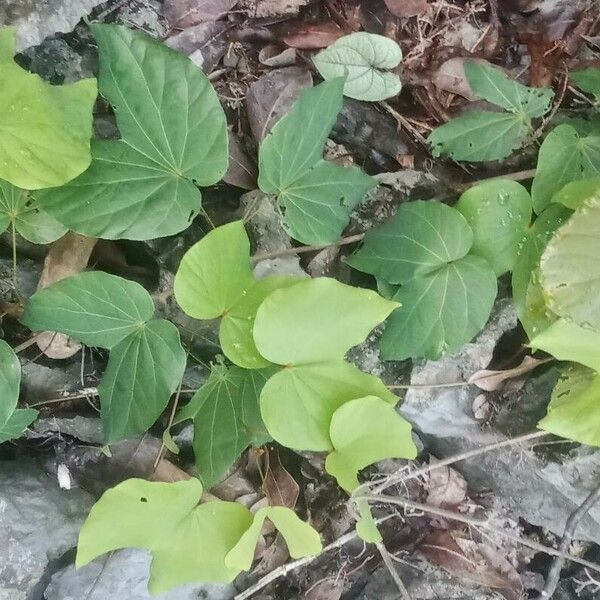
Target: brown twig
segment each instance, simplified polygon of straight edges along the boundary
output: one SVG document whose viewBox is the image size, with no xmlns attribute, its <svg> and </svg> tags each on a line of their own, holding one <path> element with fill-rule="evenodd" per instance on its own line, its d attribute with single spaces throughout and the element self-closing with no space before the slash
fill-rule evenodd
<svg viewBox="0 0 600 600">
<path fill-rule="evenodd" d="M 387 549 L 383 543 L 377 543 L 376 546 L 380 554 L 382 559 L 397 587 L 403 600 L 411 600 L 410 595 L 398 573 L 397 570 Z"/>
<path fill-rule="evenodd" d="M 600 484 L 598 487 L 589 494 L 585 500 L 569 517 L 566 523 L 564 533 L 558 549 L 561 554 L 555 556 L 551 566 L 543 589 L 537 600 L 547 600 L 553 596 L 560 580 L 560 574 L 566 558 L 568 558 L 567 552 L 578 524 L 600 498 Z"/>
</svg>

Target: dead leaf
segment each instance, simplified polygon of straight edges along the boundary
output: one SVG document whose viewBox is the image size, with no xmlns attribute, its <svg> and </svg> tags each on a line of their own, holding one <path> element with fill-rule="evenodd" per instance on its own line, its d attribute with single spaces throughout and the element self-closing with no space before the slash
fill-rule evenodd
<svg viewBox="0 0 600 600">
<path fill-rule="evenodd" d="M 255 162 L 249 157 L 238 137 L 229 130 L 229 166 L 227 171 L 223 178 L 226 183 L 247 190 L 252 190 L 257 188 L 257 170 Z"/>
<path fill-rule="evenodd" d="M 282 67 L 294 65 L 296 61 L 296 50 L 293 48 L 282 49 L 278 44 L 269 44 L 261 48 L 258 57 L 260 62 L 266 66 L 277 67 Z"/>
<path fill-rule="evenodd" d="M 464 63 L 466 59 L 463 57 L 454 57 L 442 63 L 433 75 L 431 81 L 438 89 L 462 96 L 470 101 L 477 101 L 477 96 L 473 93 L 465 75 L 464 68 Z M 479 61 L 483 63 L 487 61 Z"/>
<path fill-rule="evenodd" d="M 166 45 L 189 56 L 191 60 L 207 74 L 210 74 L 219 61 L 225 54 L 228 44 L 227 32 L 231 26 L 224 22 L 206 22 L 187 29 L 165 40 Z"/>
<path fill-rule="evenodd" d="M 234 7 L 238 0 L 165 0 L 163 8 L 163 14 L 169 25 L 170 29 L 186 29 L 202 22 L 211 21 L 215 21 L 224 16 Z"/>
<path fill-rule="evenodd" d="M 269 501 L 269 505 L 284 506 L 292 509 L 295 507 L 299 494 L 299 485 L 292 476 L 285 468 L 280 461 L 279 455 L 276 451 L 265 454 L 267 464 L 263 484 L 263 490 Z"/>
<path fill-rule="evenodd" d="M 468 485 L 464 477 L 456 470 L 450 467 L 441 467 L 431 471 L 429 474 L 427 503 L 439 507 L 455 507 L 462 503 L 466 498 Z"/>
<path fill-rule="evenodd" d="M 480 394 L 473 400 L 472 407 L 473 415 L 476 420 L 482 422 L 488 421 L 491 415 L 492 411 L 492 406 L 484 394 Z"/>
<path fill-rule="evenodd" d="M 513 379 L 521 376 L 533 370 L 540 365 L 548 362 L 553 359 L 537 359 L 527 355 L 518 366 L 507 370 L 481 370 L 475 373 L 468 379 L 468 383 L 473 384 L 486 391 L 494 391 L 502 388 L 507 380 Z"/>
<path fill-rule="evenodd" d="M 293 48 L 304 49 L 317 49 L 324 48 L 332 44 L 346 33 L 332 21 L 326 21 L 317 23 L 298 23 L 288 28 L 286 33 L 281 36 L 281 40 L 287 45 Z"/>
<path fill-rule="evenodd" d="M 309 0 L 255 0 L 255 7 L 253 16 L 258 18 L 273 17 L 297 15 L 301 7 L 306 6 L 309 2 Z"/>
<path fill-rule="evenodd" d="M 54 283 L 83 271 L 87 265 L 92 251 L 98 239 L 88 237 L 72 232 L 68 232 L 51 246 L 44 262 L 44 267 L 38 285 L 38 290 L 49 286 Z M 71 357 L 79 351 L 82 345 L 63 334 L 52 332 L 43 332 L 37 335 L 36 343 L 40 350 L 47 356 L 54 359 L 63 359 Z"/>
<path fill-rule="evenodd" d="M 335 577 L 318 582 L 318 583 L 310 588 L 303 597 L 306 600 L 339 600 L 345 588 L 344 584 L 343 577 Z"/>
<path fill-rule="evenodd" d="M 394 16 L 402 18 L 408 18 L 425 14 L 429 9 L 429 5 L 427 0 L 384 0 L 388 9 Z"/>
<path fill-rule="evenodd" d="M 249 87 L 246 97 L 246 105 L 250 126 L 254 137 L 257 142 L 261 142 L 281 116 L 288 112 L 302 90 L 311 87 L 313 83 L 310 71 L 304 67 L 295 66 L 273 70 L 263 75 Z"/>
</svg>

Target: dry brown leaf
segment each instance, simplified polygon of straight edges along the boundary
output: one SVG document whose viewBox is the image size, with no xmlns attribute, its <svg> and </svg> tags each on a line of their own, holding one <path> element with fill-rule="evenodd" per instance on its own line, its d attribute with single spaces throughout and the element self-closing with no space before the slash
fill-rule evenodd
<svg viewBox="0 0 600 600">
<path fill-rule="evenodd" d="M 260 63 L 267 66 L 276 67 L 284 67 L 294 65 L 296 62 L 296 50 L 293 48 L 283 48 L 277 44 L 268 44 L 259 51 L 258 59 Z"/>
<path fill-rule="evenodd" d="M 477 98 L 471 89 L 466 77 L 464 70 L 464 63 L 466 59 L 463 57 L 454 57 L 442 63 L 432 76 L 432 82 L 438 89 L 462 96 L 470 101 L 475 101 Z"/>
<path fill-rule="evenodd" d="M 263 490 L 269 501 L 269 505 L 285 506 L 292 509 L 295 507 L 299 494 L 299 485 L 282 464 L 280 460 L 277 452 L 270 452 L 264 455 L 269 457 L 264 479 L 263 484 Z"/>
<path fill-rule="evenodd" d="M 431 471 L 429 475 L 427 503 L 439 507 L 455 507 L 462 503 L 467 497 L 467 483 L 464 477 L 456 470 L 450 467 L 441 467 Z"/>
<path fill-rule="evenodd" d="M 323 580 L 319 582 L 308 590 L 304 596 L 304 600 L 339 600 L 345 589 L 343 577 Z"/>
<path fill-rule="evenodd" d="M 189 28 L 168 38 L 165 42 L 168 46 L 185 54 L 207 74 L 210 74 L 226 52 L 229 42 L 227 34 L 230 27 L 226 22 L 205 22 Z"/>
<path fill-rule="evenodd" d="M 500 389 L 504 386 L 506 381 L 512 379 L 520 377 L 536 368 L 540 365 L 548 362 L 548 359 L 537 359 L 527 355 L 518 366 L 507 370 L 481 370 L 475 373 L 468 379 L 468 383 L 473 384 L 486 391 L 494 391 Z"/>
<path fill-rule="evenodd" d="M 332 21 L 317 23 L 301 23 L 295 24 L 288 28 L 287 32 L 281 36 L 281 40 L 287 45 L 293 48 L 304 49 L 317 49 L 324 48 L 332 44 L 346 33 Z"/>
<path fill-rule="evenodd" d="M 38 283 L 38 290 L 49 286 L 61 280 L 83 271 L 87 265 L 92 251 L 98 239 L 87 237 L 73 232 L 69 232 L 53 244 L 46 257 L 42 274 Z M 71 357 L 79 351 L 82 345 L 63 334 L 52 332 L 43 332 L 37 336 L 36 343 L 40 350 L 47 356 L 54 359 L 63 359 Z"/>
<path fill-rule="evenodd" d="M 252 190 L 257 188 L 257 170 L 255 162 L 249 157 L 239 139 L 236 135 L 235 136 L 230 130 L 228 135 L 229 141 L 229 166 L 227 171 L 223 178 L 226 183 L 243 189 Z"/>
<path fill-rule="evenodd" d="M 163 13 L 171 29 L 185 29 L 206 21 L 214 21 L 222 17 L 235 6 L 238 0 L 165 0 L 163 7 Z"/>
<path fill-rule="evenodd" d="M 427 0 L 384 0 L 388 9 L 394 16 L 402 18 L 408 18 L 425 14 L 429 9 L 429 5 Z"/>
</svg>

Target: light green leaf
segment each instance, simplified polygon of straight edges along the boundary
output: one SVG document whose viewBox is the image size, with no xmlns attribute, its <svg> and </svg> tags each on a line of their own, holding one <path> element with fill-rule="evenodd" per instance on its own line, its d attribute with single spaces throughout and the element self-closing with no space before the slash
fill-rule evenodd
<svg viewBox="0 0 600 600">
<path fill-rule="evenodd" d="M 400 416 L 392 405 L 375 396 L 369 396 L 352 400 L 344 404 L 334 412 L 330 425 L 330 437 L 334 450 L 327 456 L 325 468 L 328 473 L 335 477 L 341 488 L 350 493 L 359 485 L 358 472 L 367 466 L 388 458 L 399 458 L 414 459 L 418 454 L 411 435 L 411 425 Z"/>
<path fill-rule="evenodd" d="M 171 483 L 148 482 L 140 479 L 129 479 L 104 493 L 92 509 L 80 532 L 76 561 L 77 568 L 83 566 L 104 553 L 129 547 L 149 549 L 153 556 L 150 572 L 149 590 L 153 594 L 161 593 L 171 588 L 193 582 L 230 582 L 239 574 L 240 569 L 226 567 L 225 558 L 252 523 L 252 516 L 249 510 L 240 504 L 220 501 L 200 503 L 203 485 L 196 479 Z"/>
<path fill-rule="evenodd" d="M 4 341 L 0 339 L 0 443 L 20 437 L 27 426 L 31 424 L 37 416 L 38 411 L 33 409 L 16 409 L 18 400 L 21 376 L 21 367 L 18 359 L 11 347 Z"/>
<path fill-rule="evenodd" d="M 546 329 L 531 339 L 529 344 L 532 348 L 542 350 L 550 354 L 559 360 L 576 362 L 595 370 L 600 371 L 600 333 L 579 326 L 563 319 L 559 319 L 549 324 Z"/>
<path fill-rule="evenodd" d="M 394 299 L 401 303 L 401 307 L 395 310 L 388 319 L 380 346 L 382 358 L 389 360 L 402 360 L 412 357 L 421 357 L 435 360 L 446 354 L 451 354 L 473 338 L 483 327 L 489 317 L 497 292 L 496 276 L 487 262 L 479 257 L 470 255 L 439 268 L 435 271 L 414 279 L 401 287 Z"/>
<path fill-rule="evenodd" d="M 593 177 L 595 178 L 575 181 L 568 183 L 552 197 L 552 202 L 561 204 L 572 210 L 576 210 L 590 197 L 600 192 L 600 177 Z"/>
<path fill-rule="evenodd" d="M 548 307 L 556 314 L 585 328 L 600 330 L 600 195 L 595 195 L 573 214 L 568 221 L 557 230 L 545 249 L 540 261 L 541 283 Z"/>
<path fill-rule="evenodd" d="M 482 257 L 491 265 L 497 277 L 512 269 L 517 259 L 517 253 L 529 227 L 532 213 L 532 204 L 530 195 L 522 185 L 514 181 L 497 179 L 474 186 L 461 195 L 456 207 L 466 219 L 473 230 L 474 238 L 471 253 Z"/>
<path fill-rule="evenodd" d="M 433 130 L 428 139 L 430 143 L 433 156 L 447 155 L 456 160 L 479 162 L 504 159 L 524 144 L 526 136 L 531 132 L 531 123 L 528 117 L 520 114 L 514 113 L 479 111 L 470 111 Z"/>
<path fill-rule="evenodd" d="M 219 336 L 223 352 L 230 360 L 239 366 L 252 369 L 265 367 L 271 364 L 257 352 L 252 333 L 256 312 L 263 300 L 274 290 L 296 284 L 301 279 L 288 276 L 274 276 L 259 280 L 254 279 L 250 266 L 250 244 L 242 221 L 236 221 L 213 230 L 187 251 L 181 262 L 175 278 L 174 290 L 176 299 L 185 312 L 194 318 L 203 319 L 221 318 Z"/>
<path fill-rule="evenodd" d="M 273 373 L 275 369 L 246 370 L 235 367 L 228 368 L 222 365 L 215 365 L 208 380 L 196 393 L 185 407 L 177 414 L 174 425 L 191 418 L 194 422 L 194 432 L 193 445 L 197 468 L 201 479 L 207 489 L 218 483 L 235 461 L 249 445 L 260 446 L 271 439 L 262 421 L 258 401 L 261 390 L 267 380 Z"/>
<path fill-rule="evenodd" d="M 527 87 L 510 78 L 500 69 L 481 62 L 466 62 L 464 66 L 465 74 L 472 90 L 475 95 L 509 111 L 529 117 L 541 117 L 549 110 L 554 93 L 552 89 L 544 88 Z"/>
<path fill-rule="evenodd" d="M 577 71 L 571 72 L 569 74 L 570 79 L 575 83 L 578 88 L 587 93 L 595 96 L 596 102 L 600 102 L 600 69 L 592 67 L 591 67 Z"/>
<path fill-rule="evenodd" d="M 34 200 L 30 199 L 27 192 L 5 181 L 0 180 L 0 232 L 4 231 L 13 221 L 16 230 L 22 237 L 33 243 L 44 244 L 51 243 L 66 233 L 68 229 L 40 208 Z"/>
<path fill-rule="evenodd" d="M 281 506 L 272 506 L 259 509 L 256 513 L 252 524 L 241 537 L 235 547 L 230 550 L 225 559 L 227 567 L 246 571 L 250 570 L 254 557 L 256 546 L 261 533 L 264 521 L 267 517 L 273 524 L 286 542 L 290 556 L 295 559 L 321 554 L 322 546 L 319 534 L 307 523 L 301 520 L 292 509 Z"/>
<path fill-rule="evenodd" d="M 283 213 L 284 226 L 293 237 L 306 244 L 328 244 L 336 241 L 349 220 L 349 215 L 368 191 L 376 186 L 376 181 L 356 167 L 344 167 L 326 162 L 322 159 L 323 147 L 342 105 L 343 78 L 335 78 L 302 92 L 289 113 L 277 122 L 259 148 L 259 187 L 265 193 L 276 194 Z"/>
<path fill-rule="evenodd" d="M 330 278 L 316 278 L 302 281 L 293 286 L 277 290 L 269 295 L 260 306 L 257 312 L 254 328 L 254 338 L 260 354 L 274 363 L 282 365 L 296 365 L 341 359 L 350 348 L 362 342 L 373 328 L 384 320 L 398 305 L 394 302 L 386 300 L 373 291 L 348 286 Z"/>
<path fill-rule="evenodd" d="M 380 101 L 398 95 L 402 86 L 399 76 L 391 70 L 398 66 L 402 59 L 402 52 L 400 46 L 393 40 L 384 36 L 363 32 L 357 32 L 342 37 L 313 57 L 313 61 L 321 76 L 326 80 L 338 77 L 346 77 L 344 88 L 344 95 L 356 99 L 366 101 Z"/>
<path fill-rule="evenodd" d="M 107 367 L 98 389 L 101 405 L 101 414 L 104 426 L 105 440 L 108 444 L 143 433 L 151 427 L 166 407 L 172 393 L 177 389 L 182 377 L 186 362 L 186 355 L 181 345 L 177 328 L 170 321 L 153 319 L 140 327 L 116 345 L 112 347 Z"/>
<path fill-rule="evenodd" d="M 24 189 L 36 189 L 64 184 L 83 172 L 90 164 L 90 139 L 92 135 L 92 111 L 97 94 L 96 79 L 86 79 L 69 85 L 55 86 L 46 83 L 37 75 L 26 71 L 14 62 L 15 46 L 15 28 L 0 28 L 0 128 L 0 178 Z"/>
<path fill-rule="evenodd" d="M 593 131 L 588 135 L 578 132 L 574 126 L 569 124 L 562 124 L 553 129 L 545 138 L 539 150 L 536 172 L 531 191 L 535 213 L 540 214 L 548 205 L 554 196 L 567 184 L 577 180 L 589 179 L 600 175 L 600 134 Z"/>
<path fill-rule="evenodd" d="M 449 262 L 460 259 L 467 255 L 473 243 L 473 233 L 467 221 L 459 212 L 448 206 L 434 201 L 417 201 L 402 204 L 394 217 L 367 232 L 362 246 L 354 255 L 347 259 L 347 263 L 358 270 L 369 273 L 392 284 L 403 284 L 418 276 L 428 275 Z"/>
<path fill-rule="evenodd" d="M 153 316 L 154 306 L 151 297 L 140 284 L 101 272 L 85 272 L 65 279 L 38 291 L 29 299 L 21 322 L 34 331 L 57 331 L 64 333 L 89 346 L 98 346 L 110 349 L 132 333 L 136 332 Z"/>
<path fill-rule="evenodd" d="M 557 383 L 552 393 L 547 416 L 538 423 L 539 428 L 564 438 L 593 446 L 600 446 L 600 375 L 582 367 L 570 368 Z"/>
<path fill-rule="evenodd" d="M 394 406 L 398 399 L 377 377 L 364 373 L 351 364 L 340 359 L 334 361 L 288 367 L 281 370 L 269 379 L 261 392 L 260 401 L 261 413 L 265 424 L 271 436 L 282 445 L 296 450 L 327 451 L 333 449 L 329 434 L 330 421 L 335 411 L 344 403 L 359 397 L 377 396 Z"/>
<path fill-rule="evenodd" d="M 95 140 L 92 147 L 93 160 L 89 170 L 68 185 L 39 195 L 40 202 L 50 214 L 73 230 L 86 235 L 111 239 L 125 238 L 142 240 L 174 234 L 186 228 L 201 208 L 201 195 L 196 186 L 212 185 L 222 177 L 227 167 L 227 144 L 226 119 L 215 92 L 205 74 L 186 57 L 142 33 L 114 25 L 94 24 L 90 27 L 99 47 L 100 61 L 99 87 L 102 94 L 115 109 L 121 140 Z"/>
</svg>

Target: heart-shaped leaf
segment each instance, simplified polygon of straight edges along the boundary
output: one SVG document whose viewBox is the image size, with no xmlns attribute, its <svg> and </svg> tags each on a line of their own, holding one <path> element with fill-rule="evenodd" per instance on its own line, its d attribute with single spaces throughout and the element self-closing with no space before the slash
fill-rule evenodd
<svg viewBox="0 0 600 600">
<path fill-rule="evenodd" d="M 314 64 L 323 78 L 327 80 L 337 77 L 346 77 L 344 88 L 344 95 L 363 101 L 380 101 L 398 95 L 402 86 L 399 76 L 392 71 L 402 61 L 402 52 L 400 46 L 393 40 L 385 36 L 364 32 L 350 34 L 340 38 L 327 48 L 318 53 L 313 59 Z"/>
<path fill-rule="evenodd" d="M 38 76 L 23 69 L 14 62 L 15 46 L 15 28 L 0 28 L 0 80 L 2 84 L 0 95 L 0 178 L 24 189 L 35 189 L 63 185 L 83 172 L 90 165 L 90 140 L 92 136 L 92 111 L 97 94 L 96 79 L 86 79 L 69 85 L 53 86 L 44 81 Z"/>
<path fill-rule="evenodd" d="M 11 347 L 4 341 L 0 339 L 0 443 L 20 437 L 27 426 L 31 424 L 37 416 L 38 411 L 31 409 L 17 409 L 21 376 L 21 367 L 18 359 Z"/>
<path fill-rule="evenodd" d="M 344 167 L 322 160 L 323 147 L 342 105 L 343 78 L 336 78 L 303 91 L 289 113 L 279 120 L 259 148 L 259 188 L 266 193 L 277 195 L 278 201 L 284 212 L 284 225 L 292 237 L 304 243 L 322 245 L 335 242 L 348 222 L 350 214 L 367 192 L 375 186 L 376 181 L 356 167 Z"/>
<path fill-rule="evenodd" d="M 586 200 L 600 191 L 600 176 L 588 179 L 573 181 L 567 184 L 552 197 L 552 202 L 559 203 L 572 210 L 578 209 Z"/>
<path fill-rule="evenodd" d="M 595 96 L 596 102 L 600 102 L 600 69 L 596 67 L 591 67 L 577 71 L 575 71 L 568 73 L 570 78 L 582 91 Z"/>
<path fill-rule="evenodd" d="M 214 185 L 227 169 L 227 136 L 225 116 L 208 78 L 186 57 L 142 33 L 119 26 L 92 24 L 91 28 L 99 47 L 100 61 L 99 90 L 115 109 L 121 140 L 94 140 L 92 147 L 92 164 L 87 171 L 68 185 L 39 195 L 40 202 L 50 214 L 73 230 L 86 235 L 111 239 L 147 239 L 174 234 L 186 228 L 201 208 L 201 195 L 196 186 Z"/>
</svg>

